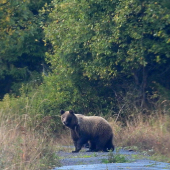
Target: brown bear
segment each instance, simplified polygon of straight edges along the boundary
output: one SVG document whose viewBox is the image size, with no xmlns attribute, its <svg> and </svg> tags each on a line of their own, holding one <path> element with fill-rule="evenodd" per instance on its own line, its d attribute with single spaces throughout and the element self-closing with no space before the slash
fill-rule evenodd
<svg viewBox="0 0 170 170">
<path fill-rule="evenodd" d="M 112 142 L 113 140 L 113 132 L 111 127 L 107 121 L 103 118 L 98 116 L 85 116 L 81 114 L 74 114 L 73 110 L 67 111 L 62 110 L 60 111 L 61 115 L 61 120 L 63 124 L 69 128 L 70 128 L 72 140 L 73 140 L 75 148 L 75 151 L 71 151 L 74 153 L 74 152 L 78 152 L 81 150 L 82 146 L 88 142 L 89 142 L 89 152 L 96 151 L 103 151 L 107 152 L 109 150 L 114 150 L 114 146 Z"/>
</svg>

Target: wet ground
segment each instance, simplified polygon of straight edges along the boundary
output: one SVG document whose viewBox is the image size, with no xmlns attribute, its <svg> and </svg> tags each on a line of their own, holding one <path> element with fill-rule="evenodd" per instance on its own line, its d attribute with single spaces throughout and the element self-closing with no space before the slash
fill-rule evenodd
<svg viewBox="0 0 170 170">
<path fill-rule="evenodd" d="M 81 152 L 77 153 L 71 153 L 63 151 L 56 152 L 59 157 L 61 162 L 61 165 L 63 166 L 54 168 L 54 170 L 123 170 L 127 169 L 132 170 L 163 170 L 167 169 L 170 170 L 170 164 L 168 163 L 153 161 L 149 159 L 149 156 L 147 156 L 141 153 L 122 149 L 116 152 L 114 150 L 113 155 L 117 154 L 122 155 L 126 158 L 127 162 L 123 163 L 107 163 L 108 157 L 109 152 L 87 152 L 84 148 Z"/>
</svg>

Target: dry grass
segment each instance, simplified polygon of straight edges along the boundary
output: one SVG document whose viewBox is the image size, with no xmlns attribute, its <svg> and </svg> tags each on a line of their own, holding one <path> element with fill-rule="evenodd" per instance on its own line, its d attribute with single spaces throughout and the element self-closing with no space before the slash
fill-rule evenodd
<svg viewBox="0 0 170 170">
<path fill-rule="evenodd" d="M 29 116 L 25 115 L 19 116 L 12 115 L 10 112 L 6 113 L 5 114 L 2 110 L 0 113 L 0 169 L 11 170 L 39 170 L 39 169 L 43 170 L 52 169 L 53 166 L 55 166 L 59 165 L 59 162 L 57 158 L 55 153 L 56 151 L 54 139 L 47 136 L 46 131 L 46 130 L 41 131 L 41 132 L 33 130 L 35 129 L 29 126 L 31 120 L 30 120 Z"/>
<path fill-rule="evenodd" d="M 166 115 L 156 115 L 147 117 L 147 118 L 140 115 L 136 117 L 133 121 L 128 121 L 126 122 L 127 126 L 123 127 L 120 122 L 114 122 L 112 119 L 111 124 L 115 133 L 115 142 L 117 146 L 124 146 L 122 147 L 129 146 L 137 146 L 138 149 L 148 151 L 148 153 L 157 155 L 160 159 L 161 160 L 163 160 L 163 157 L 165 161 L 170 162 L 170 117 Z"/>
<path fill-rule="evenodd" d="M 0 169 L 9 170 L 43 170 L 51 169 L 55 166 L 59 166 L 59 160 L 56 156 L 56 152 L 59 150 L 63 150 L 69 152 L 73 149 L 66 147 L 60 147 L 66 144 L 66 146 L 73 145 L 72 141 L 70 137 L 70 133 L 68 129 L 61 134 L 61 125 L 59 122 L 55 122 L 58 129 L 57 138 L 58 139 L 54 138 L 54 134 L 50 132 L 50 125 L 51 117 L 46 115 L 42 120 L 37 117 L 44 117 L 37 114 L 37 110 L 39 109 L 39 105 L 35 106 L 32 105 L 32 100 L 28 104 L 24 102 L 22 103 L 23 98 L 18 105 L 18 100 L 16 101 L 10 100 L 10 98 L 6 97 L 3 102 L 0 102 L 1 106 L 0 115 Z M 153 114 L 153 117 L 144 117 L 139 114 L 134 114 L 138 116 L 131 121 L 127 121 L 124 127 L 121 122 L 118 122 L 113 119 L 109 120 L 113 128 L 115 136 L 115 146 L 136 146 L 140 149 L 150 151 L 151 154 L 161 155 L 161 158 L 166 156 L 166 161 L 170 161 L 170 118 L 167 113 L 163 115 L 161 114 Z M 10 105 L 11 102 L 17 102 L 16 106 Z M 21 103 L 23 106 L 21 108 Z"/>
<path fill-rule="evenodd" d="M 111 118 L 109 121 L 113 129 L 115 136 L 115 143 L 116 147 L 129 147 L 135 149 L 133 148 L 143 151 L 147 151 L 148 154 L 157 156 L 153 158 L 155 159 L 159 159 L 157 160 L 162 161 L 170 162 L 170 116 L 166 115 L 160 115 L 156 114 L 153 116 L 145 116 L 139 115 L 131 121 L 126 121 L 126 127 L 124 124 L 123 126 L 121 122 L 116 122 Z M 58 144 L 58 150 L 62 150 L 68 152 L 70 152 L 72 149 L 62 147 L 60 147 L 64 145 L 68 146 L 73 145 L 72 139 L 71 139 L 69 130 L 67 128 L 67 130 L 63 132 L 61 136 L 59 137 L 57 142 Z"/>
<path fill-rule="evenodd" d="M 131 121 L 126 121 L 126 127 L 124 124 L 123 126 L 121 122 L 114 122 L 116 121 L 112 119 L 108 120 L 112 127 L 115 135 L 115 143 L 116 147 L 126 147 L 135 148 L 142 151 L 147 151 L 148 154 L 157 156 L 153 158 L 155 159 L 159 159 L 157 160 L 162 161 L 170 162 L 170 116 L 166 115 L 158 114 L 153 116 L 145 116 L 139 115 Z M 73 145 L 72 139 L 71 139 L 69 130 L 67 128 L 67 130 L 62 132 L 62 133 L 57 140 L 57 150 L 60 150 L 68 152 L 72 151 L 72 148 L 64 147 L 60 147 L 63 146 L 68 146 Z"/>
<path fill-rule="evenodd" d="M 72 149 L 73 143 L 70 133 L 70 131 L 67 127 L 67 129 L 63 130 L 57 138 L 56 140 L 57 142 L 56 147 L 56 151 L 59 151 L 72 152 L 73 148 Z"/>
</svg>

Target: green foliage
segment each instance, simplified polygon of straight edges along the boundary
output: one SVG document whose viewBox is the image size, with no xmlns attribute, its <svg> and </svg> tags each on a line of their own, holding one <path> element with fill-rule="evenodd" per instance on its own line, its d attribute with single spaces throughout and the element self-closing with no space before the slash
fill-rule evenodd
<svg viewBox="0 0 170 170">
<path fill-rule="evenodd" d="M 108 159 L 103 159 L 103 163 L 123 163 L 128 162 L 127 158 L 123 155 L 117 153 L 115 154 L 112 152 L 111 151 L 108 155 Z"/>
<path fill-rule="evenodd" d="M 46 128 L 49 137 L 52 133 L 50 132 L 60 132 L 62 129 L 58 108 L 55 107 L 54 103 L 48 99 L 48 94 L 45 88 L 40 88 L 37 86 L 29 84 L 27 84 L 20 89 L 20 96 L 15 97 L 11 95 L 7 94 L 5 95 L 3 99 L 0 103 L 0 107 L 3 111 L 4 113 L 8 113 L 9 111 L 12 113 L 11 116 L 12 118 L 16 116 L 16 115 L 20 115 L 21 117 L 25 117 L 24 116 L 29 118 L 29 121 L 26 123 L 31 127 L 36 127 L 35 129 L 39 131 L 44 131 Z M 7 114 L 3 116 L 5 120 L 6 119 L 5 117 L 9 115 Z"/>
<path fill-rule="evenodd" d="M 138 92 L 138 106 L 144 107 L 146 100 L 146 90 L 150 90 L 152 81 L 159 81 L 162 85 L 169 84 L 167 80 L 169 70 L 168 66 L 170 62 L 170 48 L 169 44 L 170 20 L 170 13 L 166 1 L 149 1 L 145 0 L 141 1 L 120 1 L 114 0 L 106 1 L 102 0 L 97 2 L 92 0 L 88 1 L 78 0 L 73 1 L 69 0 L 64 1 L 54 0 L 53 3 L 54 8 L 49 15 L 51 21 L 48 26 L 45 26 L 45 31 L 46 39 L 50 41 L 53 47 L 53 51 L 47 54 L 47 62 L 51 64 L 53 72 L 45 81 L 48 82 L 48 86 L 52 88 L 56 94 L 56 99 L 60 106 L 64 106 L 87 112 L 91 111 L 93 112 L 101 110 L 104 113 L 108 113 L 109 109 L 113 113 L 116 111 L 117 105 L 114 97 L 120 93 L 126 94 L 128 86 L 133 86 Z"/>
<path fill-rule="evenodd" d="M 38 98 L 37 95 L 40 95 L 38 90 L 32 94 L 35 96 L 27 96 L 23 93 L 19 98 L 19 95 L 17 99 L 9 95 L 5 95 L 4 99 L 0 103 L 0 127 L 1 131 L 0 136 L 0 158 L 1 156 L 0 163 L 0 169 L 6 169 L 9 167 L 14 167 L 11 169 L 40 169 L 42 170 L 51 169 L 56 166 L 61 166 L 58 158 L 56 155 L 56 142 L 54 132 L 54 125 L 59 125 L 56 123 L 54 123 L 50 116 L 46 116 L 41 113 L 42 109 L 37 108 L 40 106 L 43 101 Z M 39 99 L 37 107 L 35 103 L 36 99 Z M 57 128 L 58 131 L 61 128 Z"/>
<path fill-rule="evenodd" d="M 52 55 L 47 54 L 47 60 L 52 66 L 54 74 L 45 79 L 49 82 L 53 82 L 52 89 L 55 85 L 58 89 L 56 92 L 56 98 L 58 103 L 62 102 L 68 108 L 76 108 L 77 111 L 82 111 L 86 112 L 93 111 L 99 111 L 105 105 L 111 101 L 106 101 L 104 95 L 107 90 L 108 86 L 106 82 L 99 81 L 97 76 L 93 79 L 85 72 L 86 62 L 90 62 L 92 55 L 89 51 L 90 49 L 87 42 L 93 35 L 94 30 L 90 30 L 93 23 L 92 19 L 88 18 L 91 16 L 93 19 L 93 13 L 96 13 L 98 11 L 96 7 L 91 10 L 94 10 L 92 14 L 88 16 L 91 11 L 88 2 L 84 1 L 81 4 L 77 1 L 71 2 L 67 1 L 63 2 L 55 1 L 54 4 L 55 7 L 53 11 L 50 15 L 52 21 L 45 31 L 46 35 L 51 42 L 53 46 L 53 50 Z M 90 2 L 92 6 L 96 2 Z M 92 21 L 92 23 L 86 24 Z M 95 72 L 95 68 L 93 71 Z"/>
<path fill-rule="evenodd" d="M 116 10 L 114 19 L 117 29 L 115 29 L 115 38 L 117 38 L 119 43 L 119 50 L 120 58 L 119 62 L 121 62 L 121 66 L 127 70 L 130 66 L 133 69 L 139 69 L 140 65 L 145 67 L 150 64 L 150 68 L 157 64 L 166 63 L 168 58 L 170 57 L 169 48 L 169 36 L 170 14 L 169 9 L 163 8 L 159 2 L 155 2 L 151 1 L 150 2 L 144 1 L 141 4 L 141 1 L 128 1 L 124 2 L 120 2 L 120 3 Z"/>
<path fill-rule="evenodd" d="M 55 8 L 50 15 L 53 21 L 46 30 L 46 35 L 51 41 L 53 45 L 55 55 L 49 59 L 53 61 L 53 66 L 55 67 L 57 56 L 62 56 L 61 59 L 64 64 L 68 67 L 68 71 L 72 72 L 79 68 L 83 69 L 83 74 L 90 78 L 92 77 L 95 79 L 98 75 L 101 78 L 112 78 L 109 76 L 117 76 L 118 73 L 125 72 L 128 74 L 133 74 L 132 70 L 138 69 L 142 66 L 146 66 L 148 64 L 165 63 L 169 55 L 169 30 L 170 14 L 169 10 L 157 2 L 139 1 L 122 1 L 118 2 L 114 1 L 102 1 L 98 2 L 92 1 L 75 1 L 73 2 L 68 0 L 66 1 L 54 1 Z"/>
<path fill-rule="evenodd" d="M 170 85 L 169 79 L 170 49 L 169 42 L 170 44 L 170 3 L 164 0 L 153 1 L 141 0 L 124 1 L 112 0 L 106 1 L 64 0 L 66 1 L 57 0 L 21 1 L 22 0 L 11 1 L 3 0 L 0 4 L 0 39 L 0 57 L 0 81 L 4 81 L 0 85 L 2 91 L 0 95 L 3 96 L 7 91 L 13 92 L 21 86 L 21 82 L 25 83 L 32 80 L 32 84 L 40 84 L 42 80 L 41 74 L 42 70 L 44 74 L 44 82 L 39 89 L 42 94 L 37 96 L 43 97 L 46 102 L 42 102 L 39 108 L 44 113 L 62 109 L 74 109 L 79 112 L 97 114 L 109 114 L 120 113 L 123 108 L 127 110 L 121 114 L 128 116 L 128 110 L 121 101 L 125 101 L 129 108 L 134 106 L 134 110 L 138 107 L 143 109 L 148 101 L 148 96 L 154 97 L 153 81 L 160 85 L 160 87 L 169 89 Z M 51 72 L 47 74 L 46 64 L 51 66 Z M 34 103 L 36 109 L 39 103 L 39 101 Z M 46 61 L 44 61 L 44 57 L 47 50 Z M 46 38 L 44 40 L 44 33 Z"/>
<path fill-rule="evenodd" d="M 5 93 L 10 92 L 17 92 L 21 85 L 21 83 L 31 81 L 40 80 L 41 76 L 40 72 L 41 73 L 43 69 L 42 65 L 44 62 L 45 51 L 48 49 L 44 45 L 43 39 L 44 35 L 41 26 L 41 22 L 46 21 L 39 15 L 39 11 L 45 3 L 50 2 L 50 0 L 41 0 L 36 2 L 27 0 L 17 0 L 13 1 L 9 0 L 3 0 L 0 4 L 0 68 L 1 66 L 0 73 L 0 88 L 3 89 L 0 94 L 1 99 Z"/>
</svg>

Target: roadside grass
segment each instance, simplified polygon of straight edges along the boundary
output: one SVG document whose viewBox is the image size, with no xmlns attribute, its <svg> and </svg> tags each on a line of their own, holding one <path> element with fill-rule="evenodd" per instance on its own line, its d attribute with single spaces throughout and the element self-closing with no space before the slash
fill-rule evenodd
<svg viewBox="0 0 170 170">
<path fill-rule="evenodd" d="M 56 166 L 60 166 L 59 158 L 56 155 L 56 141 L 53 134 L 50 131 L 50 125 L 49 121 L 50 121 L 49 117 L 45 117 L 41 119 L 38 118 L 42 115 L 38 114 L 39 115 L 32 114 L 35 110 L 29 102 L 24 102 L 22 98 L 15 101 L 6 96 L 4 100 L 0 102 L 0 169 L 11 170 L 44 170 L 51 169 Z M 21 114 L 21 112 L 25 112 L 25 114 Z M 30 101 L 33 102 L 33 100 Z M 19 102 L 19 104 L 16 103 Z"/>
<path fill-rule="evenodd" d="M 75 148 L 67 146 L 74 146 L 68 129 L 63 130 L 59 116 L 58 116 L 56 121 L 52 120 L 51 116 L 45 115 L 45 111 L 41 115 L 42 108 L 41 107 L 45 100 L 41 96 L 38 98 L 36 93 L 29 98 L 24 95 L 15 99 L 6 95 L 3 101 L 0 102 L 0 169 L 11 170 L 44 170 L 51 169 L 56 166 L 60 166 L 59 157 L 56 156 L 56 152 L 59 151 L 71 152 Z M 144 116 L 141 114 L 137 114 L 131 121 L 127 120 L 126 125 L 112 119 L 108 120 L 113 128 L 115 136 L 115 147 L 125 147 L 129 146 L 129 149 L 139 151 L 143 151 L 147 154 L 151 155 L 151 159 L 162 161 L 170 162 L 170 117 L 168 114 L 161 114 L 161 110 L 160 113 L 154 112 L 148 116 Z M 110 155 L 106 161 L 113 162 L 125 161 L 121 154 L 116 156 Z M 55 126 L 57 130 L 55 134 L 52 128 Z"/>
<path fill-rule="evenodd" d="M 52 169 L 52 167 L 60 165 L 59 160 L 55 153 L 56 150 L 55 145 L 55 140 L 52 138 L 48 138 L 45 132 L 41 132 L 41 133 L 28 126 L 28 122 L 30 121 L 29 117 L 27 115 L 19 116 L 14 115 L 10 114 L 13 116 L 8 115 L 4 115 L 3 111 L 0 111 L 0 169 L 21 170 L 39 170 L 39 169 L 43 170 Z"/>
<path fill-rule="evenodd" d="M 68 128 L 64 129 L 60 134 L 60 135 L 57 136 L 56 139 L 57 143 L 56 141 L 56 152 L 62 151 L 71 153 L 74 149 L 73 142 L 71 138 L 70 131 Z"/>
<path fill-rule="evenodd" d="M 42 170 L 51 169 L 56 166 L 60 166 L 59 157 L 56 156 L 56 152 L 59 151 L 71 152 L 74 148 L 67 146 L 73 145 L 71 140 L 70 133 L 68 129 L 64 130 L 61 134 L 56 137 L 51 137 L 54 135 L 50 135 L 49 130 L 47 126 L 36 131 L 34 126 L 30 126 L 31 122 L 31 118 L 27 114 L 23 115 L 15 115 L 10 112 L 10 109 L 9 112 L 1 110 L 0 113 L 0 169 L 21 170 L 26 170 L 28 169 L 33 170 L 40 169 Z M 115 122 L 114 120 L 110 120 L 110 124 L 112 125 L 114 131 L 115 137 L 115 143 L 116 147 L 125 147 L 129 146 L 130 150 L 140 151 L 142 150 L 151 155 L 151 159 L 162 161 L 170 162 L 170 156 L 169 152 L 170 144 L 170 134 L 169 127 L 170 117 L 166 115 L 159 115 L 146 119 L 141 116 L 138 117 L 132 121 L 127 121 L 127 126 L 123 126 L 120 122 Z M 118 154 L 108 153 L 108 159 L 104 159 L 103 163 L 118 163 L 129 162 L 124 155 Z M 90 157 L 85 155 L 84 155 L 83 158 Z"/>
<path fill-rule="evenodd" d="M 115 135 L 115 144 L 116 146 L 127 147 L 127 146 L 131 147 L 130 151 L 131 150 L 145 151 L 146 154 L 151 155 L 151 159 L 157 160 L 160 161 L 170 162 L 170 116 L 166 115 L 158 114 L 153 114 L 150 116 L 145 116 L 139 115 L 131 121 L 126 121 L 126 126 L 123 126 L 120 122 L 116 122 L 113 120 L 110 122 L 113 128 Z"/>
<path fill-rule="evenodd" d="M 115 119 L 110 119 L 108 120 L 112 127 L 114 132 L 114 141 L 116 148 L 122 147 L 129 150 L 136 151 L 140 151 L 141 155 L 142 158 L 148 155 L 150 156 L 150 159 L 167 162 L 170 163 L 170 117 L 166 113 L 165 115 L 159 114 L 153 114 L 149 116 L 144 116 L 141 113 L 130 121 L 126 121 L 126 125 L 125 125 L 120 122 L 113 120 Z M 73 146 L 73 143 L 68 129 L 65 131 L 63 131 L 58 141 L 59 149 L 60 150 L 68 152 L 70 152 L 75 149 L 74 148 L 64 147 L 62 146 Z M 117 156 L 114 161 L 118 161 L 122 159 L 121 155 L 117 155 Z M 139 158 L 139 154 L 138 156 L 133 155 L 135 160 L 135 157 Z M 109 162 L 109 157 L 106 161 L 104 162 Z"/>
<path fill-rule="evenodd" d="M 62 146 L 63 150 L 64 148 L 69 149 L 74 149 L 73 144 L 73 142 L 71 138 L 70 131 L 67 127 L 66 129 L 61 132 L 60 135 L 57 136 L 57 140 L 58 146 Z"/>
</svg>

